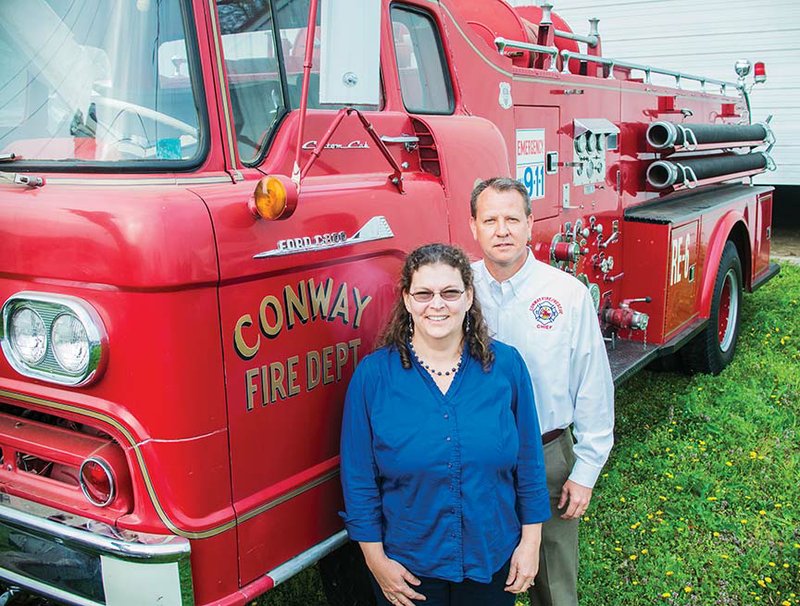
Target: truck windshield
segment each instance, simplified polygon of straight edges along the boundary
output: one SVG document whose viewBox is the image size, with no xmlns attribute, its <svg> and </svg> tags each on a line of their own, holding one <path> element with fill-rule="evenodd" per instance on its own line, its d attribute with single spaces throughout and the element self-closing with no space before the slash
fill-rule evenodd
<svg viewBox="0 0 800 606">
<path fill-rule="evenodd" d="M 145 164 L 190 161 L 201 152 L 200 122 L 192 73 L 189 69 L 184 15 L 180 12 L 182 2 L 155 0 L 1 0 L 0 7 L 0 152 L 32 161 L 59 161 L 70 167 L 111 163 Z"/>
</svg>

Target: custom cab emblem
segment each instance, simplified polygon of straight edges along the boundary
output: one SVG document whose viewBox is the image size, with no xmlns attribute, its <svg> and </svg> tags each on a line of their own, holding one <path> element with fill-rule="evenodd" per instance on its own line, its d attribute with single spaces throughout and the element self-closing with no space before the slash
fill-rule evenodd
<svg viewBox="0 0 800 606">
<path fill-rule="evenodd" d="M 324 250 L 384 239 L 393 238 L 394 234 L 384 216 L 374 216 L 367 223 L 349 238 L 344 231 L 327 233 L 310 236 L 303 236 L 279 240 L 277 244 L 277 248 L 256 254 L 253 258 L 256 259 Z"/>
<path fill-rule="evenodd" d="M 339 143 L 329 143 L 325 145 L 325 149 L 368 149 L 370 147 L 366 141 L 355 140 L 345 144 Z M 302 145 L 302 149 L 307 150 L 314 150 L 318 142 L 315 140 L 309 140 Z"/>
</svg>

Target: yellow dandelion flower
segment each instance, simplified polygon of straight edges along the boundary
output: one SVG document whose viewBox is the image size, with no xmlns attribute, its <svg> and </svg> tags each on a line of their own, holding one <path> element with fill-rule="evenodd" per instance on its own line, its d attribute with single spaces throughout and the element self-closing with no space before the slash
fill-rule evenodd
<svg viewBox="0 0 800 606">
<path fill-rule="evenodd" d="M 725 465 L 730 467 L 734 465 L 733 464 L 731 461 L 726 461 Z"/>
<path fill-rule="evenodd" d="M 784 568 L 788 568 L 791 566 L 787 563 L 784 563 L 782 567 Z"/>
<path fill-rule="evenodd" d="M 785 600 L 781 602 L 781 606 L 791 606 L 791 602 L 787 600 Z"/>
<path fill-rule="evenodd" d="M 649 553 L 649 550 L 645 548 L 641 550 L 641 554 L 646 555 Z"/>
<path fill-rule="evenodd" d="M 718 499 L 717 497 L 711 496 L 712 497 L 707 497 L 707 501 L 712 502 L 717 501 Z"/>
<path fill-rule="evenodd" d="M 720 535 L 720 533 L 716 531 L 714 531 L 713 534 L 714 537 L 719 537 Z"/>
<path fill-rule="evenodd" d="M 670 570 L 669 570 L 664 574 L 669 577 L 674 575 L 674 572 Z"/>
<path fill-rule="evenodd" d="M 766 511 L 762 509 L 758 511 L 758 513 L 763 516 L 766 515 Z"/>
<path fill-rule="evenodd" d="M 777 503 L 773 506 L 777 509 L 778 509 L 782 508 L 782 504 L 781 503 Z"/>
<path fill-rule="evenodd" d="M 721 554 L 721 556 L 719 556 L 723 559 L 727 559 L 725 560 L 729 559 L 730 556 L 726 554 Z"/>
<path fill-rule="evenodd" d="M 775 562 L 770 561 L 768 564 L 769 566 L 774 567 L 776 566 Z"/>
<path fill-rule="evenodd" d="M 634 561 L 636 560 L 638 556 L 635 554 L 631 554 L 629 557 L 630 560 Z"/>
<path fill-rule="evenodd" d="M 768 576 L 763 579 L 767 582 L 765 583 L 772 583 L 772 581 L 771 577 L 768 577 Z"/>
<path fill-rule="evenodd" d="M 671 593 L 669 592 L 665 592 L 661 594 L 662 599 L 663 598 L 669 598 L 671 597 Z"/>
<path fill-rule="evenodd" d="M 676 491 L 682 491 L 683 489 L 684 488 L 680 485 L 676 485 L 675 488 Z"/>
<path fill-rule="evenodd" d="M 639 582 L 635 580 L 633 582 L 632 580 L 632 585 L 637 586 L 635 585 L 639 585 Z"/>
<path fill-rule="evenodd" d="M 652 520 L 654 517 L 655 516 L 651 513 L 646 515 L 648 520 Z"/>
<path fill-rule="evenodd" d="M 756 459 L 758 455 L 757 454 L 755 451 L 750 451 L 749 454 L 750 459 Z"/>
<path fill-rule="evenodd" d="M 625 497 L 620 497 L 620 502 L 625 503 L 626 501 Z"/>
<path fill-rule="evenodd" d="M 763 588 L 766 588 L 766 584 L 764 580 L 760 579 L 757 582 L 758 585 Z"/>
<path fill-rule="evenodd" d="M 658 498 L 662 501 L 667 501 L 667 497 L 660 494 Z"/>
<path fill-rule="evenodd" d="M 691 593 L 693 589 L 692 588 L 691 586 L 685 586 L 684 588 L 684 592 L 687 593 Z"/>
<path fill-rule="evenodd" d="M 744 525 L 745 524 L 747 524 L 747 519 L 742 519 L 741 518 L 740 523 Z"/>
<path fill-rule="evenodd" d="M 615 546 L 614 551 L 619 552 L 623 551 L 622 550 L 620 547 L 616 547 Z"/>
</svg>

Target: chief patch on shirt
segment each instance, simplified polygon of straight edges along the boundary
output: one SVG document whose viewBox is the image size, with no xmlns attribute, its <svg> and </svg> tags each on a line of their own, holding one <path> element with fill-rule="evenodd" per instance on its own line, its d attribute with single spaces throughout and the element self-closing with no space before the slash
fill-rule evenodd
<svg viewBox="0 0 800 606">
<path fill-rule="evenodd" d="M 553 328 L 554 323 L 559 316 L 563 314 L 563 309 L 559 301 L 551 297 L 541 297 L 534 300 L 529 308 L 533 316 L 537 323 L 536 327 L 548 330 Z"/>
</svg>

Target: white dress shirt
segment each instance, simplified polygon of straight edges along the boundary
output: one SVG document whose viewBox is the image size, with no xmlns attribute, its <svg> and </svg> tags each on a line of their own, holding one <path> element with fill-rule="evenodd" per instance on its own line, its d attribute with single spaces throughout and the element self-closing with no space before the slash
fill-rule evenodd
<svg viewBox="0 0 800 606">
<path fill-rule="evenodd" d="M 583 486 L 593 487 L 607 459 L 613 443 L 614 408 L 613 404 L 614 388 L 606 351 L 593 303 L 588 289 L 574 277 L 535 259 L 530 251 L 523 267 L 509 279 L 500 283 L 493 278 L 482 260 L 473 264 L 476 295 L 482 307 L 491 335 L 498 340 L 516 347 L 522 354 L 531 376 L 541 433 L 573 426 L 576 462 L 570 475 L 571 480 Z"/>
</svg>

